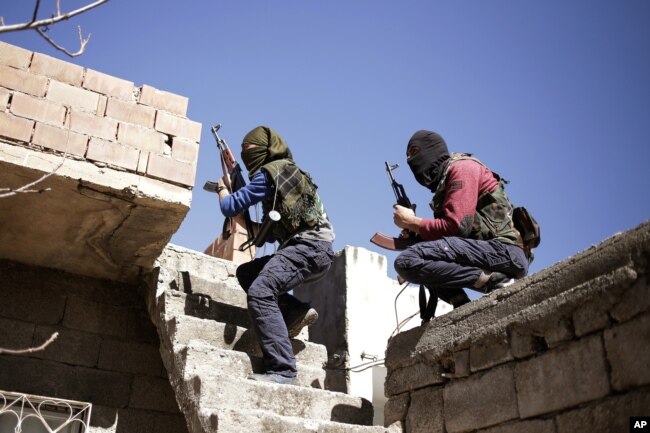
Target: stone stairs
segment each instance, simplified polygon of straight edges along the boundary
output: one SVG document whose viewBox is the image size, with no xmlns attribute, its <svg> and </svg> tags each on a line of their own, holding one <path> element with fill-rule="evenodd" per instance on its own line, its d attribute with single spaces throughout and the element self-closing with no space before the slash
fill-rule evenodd
<svg viewBox="0 0 650 433">
<path fill-rule="evenodd" d="M 160 352 L 179 406 L 185 416 L 190 433 L 292 433 L 313 432 L 336 433 L 397 433 L 394 427 L 372 426 L 373 410 L 371 403 L 364 399 L 325 389 L 327 354 L 324 346 L 305 341 L 306 329 L 292 341 L 298 368 L 298 383 L 294 386 L 252 381 L 246 378 L 251 371 L 261 372 L 262 364 L 261 352 L 249 324 L 245 295 L 234 279 L 235 267 L 231 263 L 178 247 L 169 245 L 159 260 L 147 298 L 149 312 L 159 334 L 161 343 Z"/>
</svg>

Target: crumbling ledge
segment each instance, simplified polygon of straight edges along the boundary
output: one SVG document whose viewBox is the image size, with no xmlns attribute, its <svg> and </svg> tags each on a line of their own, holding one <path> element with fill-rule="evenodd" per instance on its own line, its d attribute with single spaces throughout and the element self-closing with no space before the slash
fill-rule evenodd
<svg viewBox="0 0 650 433">
<path fill-rule="evenodd" d="M 646 415 L 650 402 L 650 312 L 647 267 L 650 250 L 650 221 L 627 232 L 618 234 L 579 254 L 430 322 L 426 325 L 399 334 L 389 342 L 386 359 L 388 373 L 384 389 L 389 399 L 385 409 L 385 426 L 400 421 L 404 423 L 406 433 L 487 431 L 491 433 L 517 431 L 536 432 L 626 431 L 630 416 Z"/>
</svg>

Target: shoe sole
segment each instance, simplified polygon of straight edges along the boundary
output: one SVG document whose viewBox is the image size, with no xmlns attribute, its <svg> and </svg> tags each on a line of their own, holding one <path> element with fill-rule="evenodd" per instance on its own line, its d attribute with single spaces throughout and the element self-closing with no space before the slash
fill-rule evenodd
<svg viewBox="0 0 650 433">
<path fill-rule="evenodd" d="M 311 325 L 317 321 L 319 316 L 316 310 L 312 308 L 305 314 L 299 322 L 295 324 L 288 328 L 288 333 L 290 338 L 296 337 L 300 333 L 303 328 Z"/>
</svg>

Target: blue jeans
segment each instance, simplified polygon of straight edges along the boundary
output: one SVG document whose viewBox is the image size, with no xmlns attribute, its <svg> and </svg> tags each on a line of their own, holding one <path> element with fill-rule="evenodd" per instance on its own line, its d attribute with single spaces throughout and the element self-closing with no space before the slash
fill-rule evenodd
<svg viewBox="0 0 650 433">
<path fill-rule="evenodd" d="M 529 261 L 524 252 L 521 248 L 494 240 L 485 241 L 456 237 L 446 237 L 435 241 L 424 241 L 409 247 L 396 258 L 394 265 L 396 272 L 405 280 L 411 283 L 423 285 L 437 290 L 441 299 L 445 300 L 445 294 L 459 293 L 464 288 L 472 288 L 483 271 L 497 271 L 514 278 L 523 278 L 528 272 Z"/>
<path fill-rule="evenodd" d="M 261 257 L 237 267 L 236 275 L 241 286 L 247 292 L 247 305 L 253 328 L 258 338 L 262 352 L 266 371 L 294 378 L 297 374 L 295 358 L 279 303 L 289 308 L 299 302 L 286 292 L 298 286 L 311 275 L 327 270 L 331 265 L 334 255 L 331 243 L 306 239 L 293 239 L 273 255 Z"/>
</svg>

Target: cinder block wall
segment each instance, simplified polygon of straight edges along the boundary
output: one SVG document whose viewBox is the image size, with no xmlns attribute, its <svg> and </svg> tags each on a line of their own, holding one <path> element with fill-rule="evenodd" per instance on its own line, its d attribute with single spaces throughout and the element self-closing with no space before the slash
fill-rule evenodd
<svg viewBox="0 0 650 433">
<path fill-rule="evenodd" d="M 648 282 L 648 260 L 650 256 L 650 222 L 616 236 L 567 260 L 432 321 L 428 325 L 401 333 L 389 342 L 386 363 L 388 370 L 385 390 L 389 400 L 385 408 L 385 424 L 403 423 L 405 433 L 468 432 L 587 433 L 628 431 L 630 416 L 647 416 L 650 403 L 650 289 Z"/>
<path fill-rule="evenodd" d="M 18 143 L 54 152 L 66 152 L 71 156 L 186 187 L 193 187 L 202 124 L 185 118 L 189 99 L 146 85 L 137 87 L 131 82 L 38 53 L 0 42 L 0 137 Z"/>
<path fill-rule="evenodd" d="M 59 333 L 58 338 L 43 351 L 25 355 L 0 355 L 0 390 L 11 391 L 93 403 L 90 432 L 149 433 L 187 433 L 185 421 L 179 410 L 159 353 L 159 340 L 155 329 L 148 316 L 144 301 L 136 287 L 0 260 L 0 347 L 8 349 L 21 349 L 39 346 L 55 332 Z"/>
</svg>

